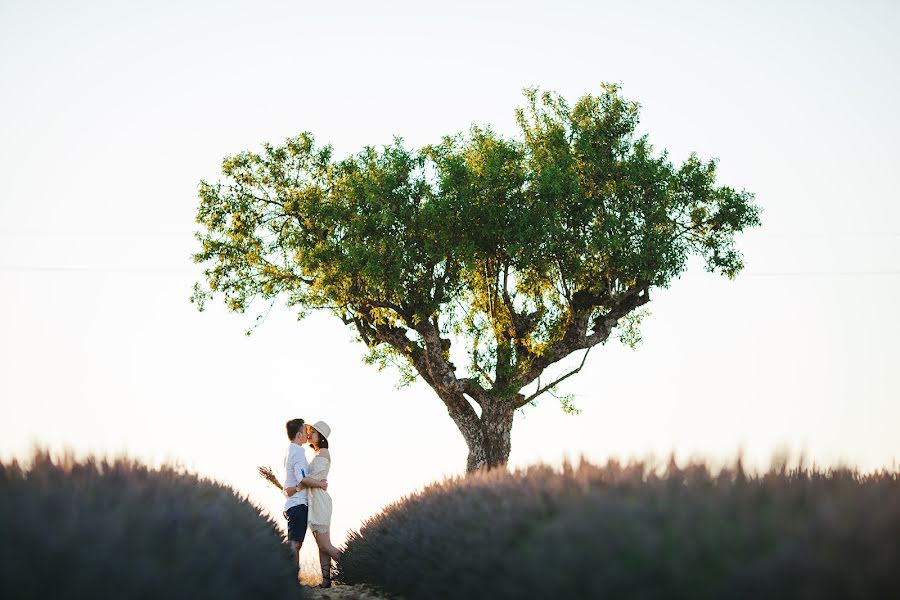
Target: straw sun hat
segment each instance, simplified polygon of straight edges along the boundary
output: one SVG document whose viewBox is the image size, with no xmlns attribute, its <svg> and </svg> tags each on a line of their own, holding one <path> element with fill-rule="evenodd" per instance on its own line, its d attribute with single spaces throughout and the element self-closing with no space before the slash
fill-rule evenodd
<svg viewBox="0 0 900 600">
<path fill-rule="evenodd" d="M 320 433 L 326 439 L 330 437 L 331 428 L 323 421 L 319 421 L 314 424 L 310 427 Z"/>
</svg>

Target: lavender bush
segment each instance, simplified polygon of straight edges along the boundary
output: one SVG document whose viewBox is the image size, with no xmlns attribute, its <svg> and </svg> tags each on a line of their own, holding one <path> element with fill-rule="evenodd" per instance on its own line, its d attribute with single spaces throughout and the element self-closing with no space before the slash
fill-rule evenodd
<svg viewBox="0 0 900 600">
<path fill-rule="evenodd" d="M 4 598 L 152 598 L 229 599 L 298 597 L 299 592 L 291 556 L 275 523 L 228 487 L 166 466 L 156 471 L 128 459 L 76 461 L 67 456 L 54 461 L 46 452 L 37 452 L 27 469 L 16 462 L 0 465 L 0 592 Z"/>
<path fill-rule="evenodd" d="M 346 583 L 370 583 L 407 598 L 691 598 L 864 598 L 895 597 L 900 591 L 900 472 L 885 472 L 864 476 L 848 470 L 819 471 L 781 466 L 759 476 L 747 476 L 738 464 L 715 473 L 701 463 L 659 470 L 640 463 L 624 466 L 612 461 L 604 466 L 584 464 L 558 472 L 544 466 L 513 472 L 496 470 L 441 482 L 390 506 L 349 536 L 339 576 Z"/>
</svg>

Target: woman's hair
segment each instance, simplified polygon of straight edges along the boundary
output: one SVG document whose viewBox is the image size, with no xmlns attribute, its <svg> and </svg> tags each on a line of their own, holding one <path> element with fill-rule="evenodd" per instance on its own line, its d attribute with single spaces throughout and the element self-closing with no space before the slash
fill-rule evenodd
<svg viewBox="0 0 900 600">
<path fill-rule="evenodd" d="M 327 438 L 319 432 L 313 428 L 312 431 L 317 434 L 318 442 L 315 442 L 311 437 L 310 441 L 310 445 L 317 450 L 322 449 L 326 449 L 329 447 Z"/>
</svg>

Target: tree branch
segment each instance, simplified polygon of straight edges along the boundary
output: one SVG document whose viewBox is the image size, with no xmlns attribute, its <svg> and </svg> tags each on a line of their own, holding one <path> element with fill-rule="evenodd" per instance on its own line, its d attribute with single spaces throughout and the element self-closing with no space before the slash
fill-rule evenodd
<svg viewBox="0 0 900 600">
<path fill-rule="evenodd" d="M 524 397 L 517 402 L 516 408 L 519 408 L 529 403 L 545 392 L 552 389 L 557 385 L 566 379 L 580 372 L 592 347 L 591 345 L 587 349 L 579 366 L 571 371 L 560 377 L 551 383 L 544 386 L 545 387 L 540 387 L 540 382 L 538 377 L 538 389 L 531 395 L 524 399 Z"/>
<path fill-rule="evenodd" d="M 592 327 L 593 333 L 585 339 L 591 346 L 606 340 L 619 320 L 634 310 L 650 301 L 648 284 L 643 283 L 640 287 L 636 286 L 621 296 L 621 300 L 615 307 L 605 314 L 595 319 Z"/>
<path fill-rule="evenodd" d="M 470 378 L 461 378 L 459 381 L 462 392 L 469 396 L 477 403 L 481 406 L 485 404 L 487 399 L 489 399 L 490 393 L 479 384 L 477 380 Z"/>
<path fill-rule="evenodd" d="M 580 291 L 574 294 L 570 306 L 572 313 L 571 321 L 562 338 L 551 346 L 542 354 L 534 358 L 526 370 L 514 382 L 521 389 L 536 379 L 546 367 L 580 349 L 589 348 L 606 340 L 619 319 L 638 307 L 649 302 L 649 283 L 640 282 L 620 296 L 612 299 L 617 303 L 610 311 L 594 320 L 592 333 L 588 335 L 587 328 L 591 310 L 599 306 L 601 300 L 608 303 L 609 299 L 602 299 L 595 295 Z"/>
<path fill-rule="evenodd" d="M 485 380 L 493 386 L 495 382 L 493 378 L 489 374 L 481 365 L 478 361 L 477 354 L 473 357 L 472 364 L 478 373 L 480 373 L 485 379 Z"/>
<path fill-rule="evenodd" d="M 460 392 L 453 365 L 444 356 L 445 351 L 449 350 L 450 342 L 440 337 L 439 331 L 434 322 L 427 320 L 421 320 L 415 325 L 414 329 L 421 337 L 424 343 L 424 366 L 438 386 L 449 392 Z"/>
</svg>

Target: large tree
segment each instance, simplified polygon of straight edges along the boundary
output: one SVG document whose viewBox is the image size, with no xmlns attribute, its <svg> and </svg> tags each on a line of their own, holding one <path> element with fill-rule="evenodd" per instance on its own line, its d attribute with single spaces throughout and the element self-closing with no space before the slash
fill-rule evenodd
<svg viewBox="0 0 900 600">
<path fill-rule="evenodd" d="M 645 135 L 637 138 L 638 105 L 622 97 L 617 86 L 605 85 L 599 95 L 585 95 L 572 107 L 560 96 L 527 89 L 526 106 L 515 113 L 522 135 L 509 139 L 484 126 L 417 150 L 407 149 L 399 138 L 384 148 L 368 147 L 344 160 L 333 159 L 331 146 L 316 147 L 312 134 L 304 133 L 278 146 L 264 145 L 262 153 L 246 151 L 223 160 L 223 181 L 199 184 L 198 239 L 203 246 L 194 259 L 204 265 L 208 286 L 196 284 L 193 299 L 201 309 L 208 298 L 221 294 L 230 310 L 244 312 L 256 298 L 273 302 L 281 296 L 302 315 L 313 309 L 329 310 L 355 331 L 369 350 L 368 361 L 381 365 L 398 364 L 405 382 L 420 376 L 438 395 L 469 447 L 467 470 L 504 464 L 508 459 L 514 413 L 579 370 L 585 363 L 541 381 L 541 375 L 558 361 L 619 336 L 630 338 L 653 287 L 665 287 L 684 270 L 690 254 L 701 255 L 708 270 L 733 278 L 744 266 L 734 244 L 734 234 L 761 222 L 751 193 L 716 185 L 716 163 L 693 155 L 676 168 L 663 152 L 655 155 Z M 468 355 L 464 370 L 451 363 L 451 345 L 456 357 Z"/>
</svg>

